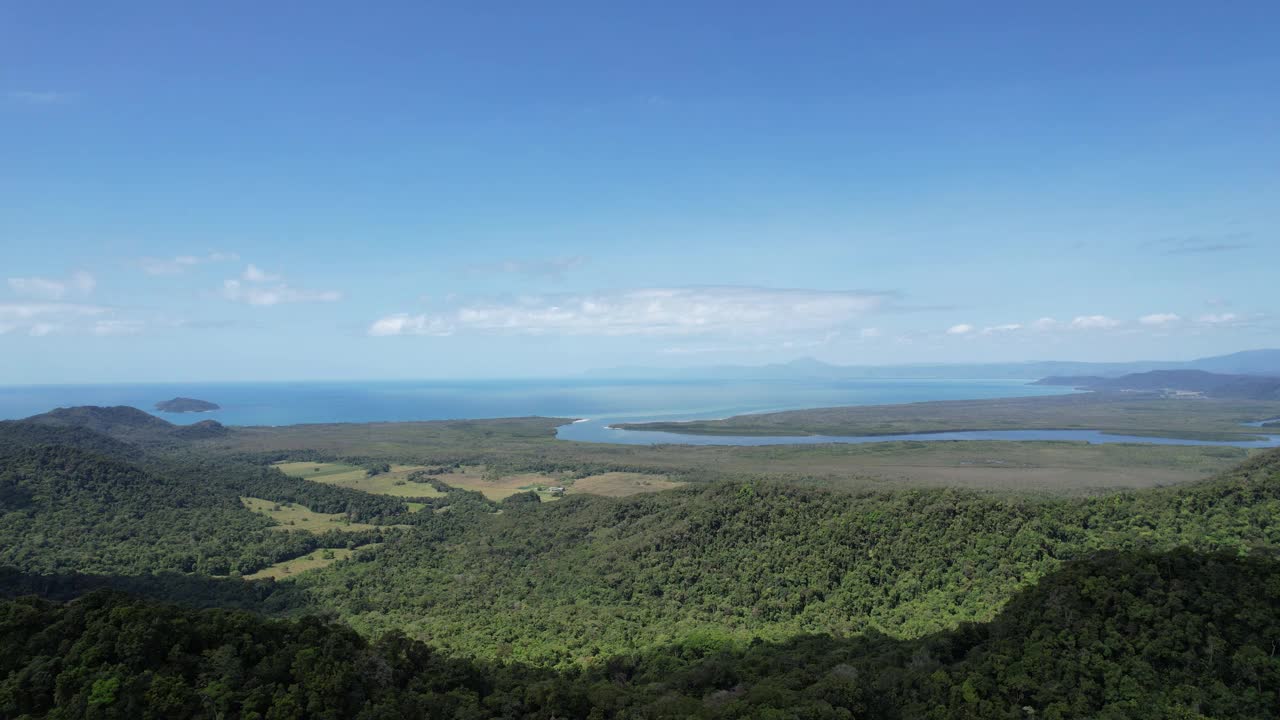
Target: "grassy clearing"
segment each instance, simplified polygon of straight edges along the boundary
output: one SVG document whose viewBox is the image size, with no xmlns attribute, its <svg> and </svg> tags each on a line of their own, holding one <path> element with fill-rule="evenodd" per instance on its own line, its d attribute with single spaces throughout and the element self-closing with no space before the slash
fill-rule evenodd
<svg viewBox="0 0 1280 720">
<path fill-rule="evenodd" d="M 582 493 L 618 497 L 647 492 L 655 492 L 684 486 L 687 483 L 672 481 L 664 476 L 638 473 L 618 472 L 610 472 L 577 479 L 567 491 L 571 493 Z"/>
<path fill-rule="evenodd" d="M 357 551 L 377 547 L 381 543 L 372 543 L 352 549 L 341 548 L 327 549 L 318 549 L 307 555 L 278 563 L 249 575 L 244 576 L 244 580 L 258 580 L 272 578 L 279 580 L 333 564 L 339 561 L 348 559 Z"/>
<path fill-rule="evenodd" d="M 562 496 L 551 493 L 550 487 L 565 487 L 565 494 L 591 494 L 618 497 L 647 492 L 654 492 L 684 486 L 684 482 L 672 481 L 663 475 L 629 472 L 608 472 L 576 479 L 544 473 L 519 473 L 494 477 L 481 466 L 464 467 L 462 471 L 440 476 L 441 480 L 454 487 L 482 492 L 489 499 L 500 500 L 518 492 L 531 491 L 537 492 L 543 501 L 556 501 Z"/>
<path fill-rule="evenodd" d="M 283 462 L 276 463 L 276 467 L 287 474 L 305 479 L 336 484 L 357 476 L 364 476 L 365 470 L 359 467 L 343 463 L 307 462 Z"/>
<path fill-rule="evenodd" d="M 426 468 L 421 465 L 393 464 L 389 472 L 370 477 L 364 468 L 338 463 L 308 462 L 287 462 L 275 464 L 279 469 L 289 475 L 318 482 L 350 488 L 370 493 L 399 497 L 439 497 L 441 493 L 428 484 L 411 482 L 407 478 L 411 473 Z"/>
<path fill-rule="evenodd" d="M 278 523 L 273 529 L 283 531 L 296 531 L 320 533 L 333 530 L 351 532 L 381 529 L 385 527 L 349 521 L 344 514 L 331 514 L 314 512 L 303 506 L 293 503 L 278 503 L 260 498 L 240 497 L 242 502 L 246 508 L 266 516 Z"/>
<path fill-rule="evenodd" d="M 545 488 L 553 486 L 564 486 L 566 482 L 555 476 L 542 473 L 517 473 L 495 477 L 482 466 L 464 466 L 460 471 L 439 476 L 440 480 L 453 487 L 481 492 L 490 500 L 501 500 L 515 493 L 530 490 L 537 490 L 540 486 L 544 490 L 538 493 L 546 500 L 553 498 Z"/>
<path fill-rule="evenodd" d="M 286 474 L 322 483 L 338 485 L 370 493 L 401 497 L 438 497 L 444 494 L 428 484 L 409 481 L 408 476 L 416 471 L 427 469 L 427 465 L 413 464 L 392 464 L 390 472 L 368 477 L 365 469 L 341 463 L 311 462 L 282 462 L 275 465 Z M 484 465 L 471 465 L 433 477 L 453 487 L 481 492 L 491 500 L 500 500 L 521 491 L 542 489 L 539 493 L 546 500 L 559 499 L 545 489 L 552 486 L 564 486 L 566 482 L 554 476 L 541 473 L 517 473 L 494 478 Z M 424 506 L 419 503 L 410 503 L 410 509 L 416 511 Z"/>
<path fill-rule="evenodd" d="M 447 484 L 478 490 L 499 499 L 521 489 L 522 481 L 494 483 L 483 480 L 483 466 L 557 470 L 528 478 L 528 483 L 570 485 L 561 478 L 581 473 L 636 472 L 687 482 L 765 476 L 834 488 L 883 490 L 901 487 L 958 487 L 1019 493 L 1081 495 L 1190 482 L 1208 477 L 1241 462 L 1251 451 L 1226 447 L 1167 446 L 1044 442 L 970 441 L 929 442 L 903 441 L 863 444 L 741 446 L 621 445 L 556 441 L 555 428 L 566 421 L 552 418 L 523 418 L 510 420 L 289 426 L 276 428 L 239 428 L 207 444 L 236 452 L 272 452 L 312 449 L 333 455 L 359 455 L 418 467 L 465 463 L 466 472 L 438 476 Z M 1276 417 L 1280 412 L 1273 411 L 1260 417 Z"/>
<path fill-rule="evenodd" d="M 351 549 L 325 549 L 314 551 L 307 555 L 278 563 L 252 574 L 244 576 L 244 580 L 259 580 L 268 578 L 281 579 L 330 565 L 338 561 L 350 558 L 353 553 Z"/>
</svg>

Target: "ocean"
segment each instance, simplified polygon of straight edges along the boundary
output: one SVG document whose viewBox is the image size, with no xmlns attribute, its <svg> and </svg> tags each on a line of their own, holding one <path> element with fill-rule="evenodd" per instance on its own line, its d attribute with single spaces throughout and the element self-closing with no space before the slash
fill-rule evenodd
<svg viewBox="0 0 1280 720">
<path fill-rule="evenodd" d="M 0 419 L 18 419 L 61 407 L 81 405 L 131 405 L 179 424 L 211 418 L 227 425 L 280 425 L 316 423 L 470 419 L 537 415 L 615 421 L 718 418 L 743 413 L 820 407 L 1062 394 L 1067 388 L 1030 385 L 1026 380 L 887 380 L 807 381 L 633 381 L 578 379 L 537 380 L 217 383 L 9 386 L 0 388 Z M 221 410 L 203 413 L 172 414 L 153 411 L 155 403 L 177 396 L 196 398 L 221 405 Z"/>
<path fill-rule="evenodd" d="M 973 380 L 867 379 L 840 381 L 681 381 L 562 379 L 544 380 L 216 383 L 13 386 L 0 388 L 0 419 L 19 419 L 60 407 L 80 405 L 131 405 L 180 425 L 206 419 L 239 426 L 274 426 L 307 423 L 350 423 L 510 417 L 534 415 L 582 419 L 558 430 L 560 439 L 631 444 L 668 443 L 746 445 L 903 440 L 1067 440 L 1094 442 L 1138 442 L 1164 444 L 1203 444 L 1267 447 L 1280 445 L 1280 435 L 1261 441 L 1211 442 L 1109 435 L 1083 430 L 989 431 L 900 436 L 822 437 L 701 436 L 611 429 L 611 422 L 708 419 L 748 413 L 821 407 L 1052 395 L 1074 391 L 1064 387 L 1031 385 L 1027 380 Z M 222 409 L 213 412 L 174 414 L 154 411 L 155 403 L 178 396 L 190 397 L 217 403 Z"/>
</svg>

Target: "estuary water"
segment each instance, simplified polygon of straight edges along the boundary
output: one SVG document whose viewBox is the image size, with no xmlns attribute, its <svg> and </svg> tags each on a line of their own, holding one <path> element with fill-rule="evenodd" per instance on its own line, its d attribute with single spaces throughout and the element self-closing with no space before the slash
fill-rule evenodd
<svg viewBox="0 0 1280 720">
<path fill-rule="evenodd" d="M 884 435 L 845 436 L 757 436 L 695 435 L 666 432 L 627 430 L 608 427 L 608 421 L 588 420 L 560 428 L 557 435 L 560 439 L 621 444 L 756 445 L 847 443 L 855 444 L 895 441 L 995 440 L 1008 441 L 1043 441 L 1047 440 L 1098 443 L 1141 443 L 1167 445 L 1229 446 L 1247 448 L 1280 447 L 1280 436 L 1273 435 L 1264 440 L 1250 441 L 1206 441 L 1109 434 L 1091 430 L 1047 430 L 969 431 Z"/>
</svg>

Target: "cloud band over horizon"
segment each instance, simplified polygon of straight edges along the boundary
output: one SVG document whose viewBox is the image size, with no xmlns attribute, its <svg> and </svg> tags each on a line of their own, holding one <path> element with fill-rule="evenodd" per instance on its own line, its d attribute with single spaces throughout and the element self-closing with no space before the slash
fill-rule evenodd
<svg viewBox="0 0 1280 720">
<path fill-rule="evenodd" d="M 708 334 L 741 335 L 768 335 L 794 331 L 823 331 L 838 328 L 886 307 L 891 293 L 864 291 L 830 291 L 728 286 L 649 288 L 583 294 L 526 296 L 510 300 L 490 300 L 470 303 L 443 312 L 397 313 L 378 318 L 368 329 L 369 336 L 423 335 L 446 336 L 465 332 L 525 335 L 559 334 L 581 336 L 681 336 Z"/>
</svg>

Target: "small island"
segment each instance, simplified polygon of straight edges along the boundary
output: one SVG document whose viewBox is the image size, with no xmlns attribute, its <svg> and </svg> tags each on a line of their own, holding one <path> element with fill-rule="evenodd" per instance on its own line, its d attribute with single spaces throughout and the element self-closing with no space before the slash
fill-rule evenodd
<svg viewBox="0 0 1280 720">
<path fill-rule="evenodd" d="M 214 403 L 202 400 L 182 397 L 177 397 L 170 400 L 159 402 L 155 404 L 155 408 L 161 412 L 174 413 L 203 412 L 211 411 L 220 409 L 220 406 Z"/>
</svg>

